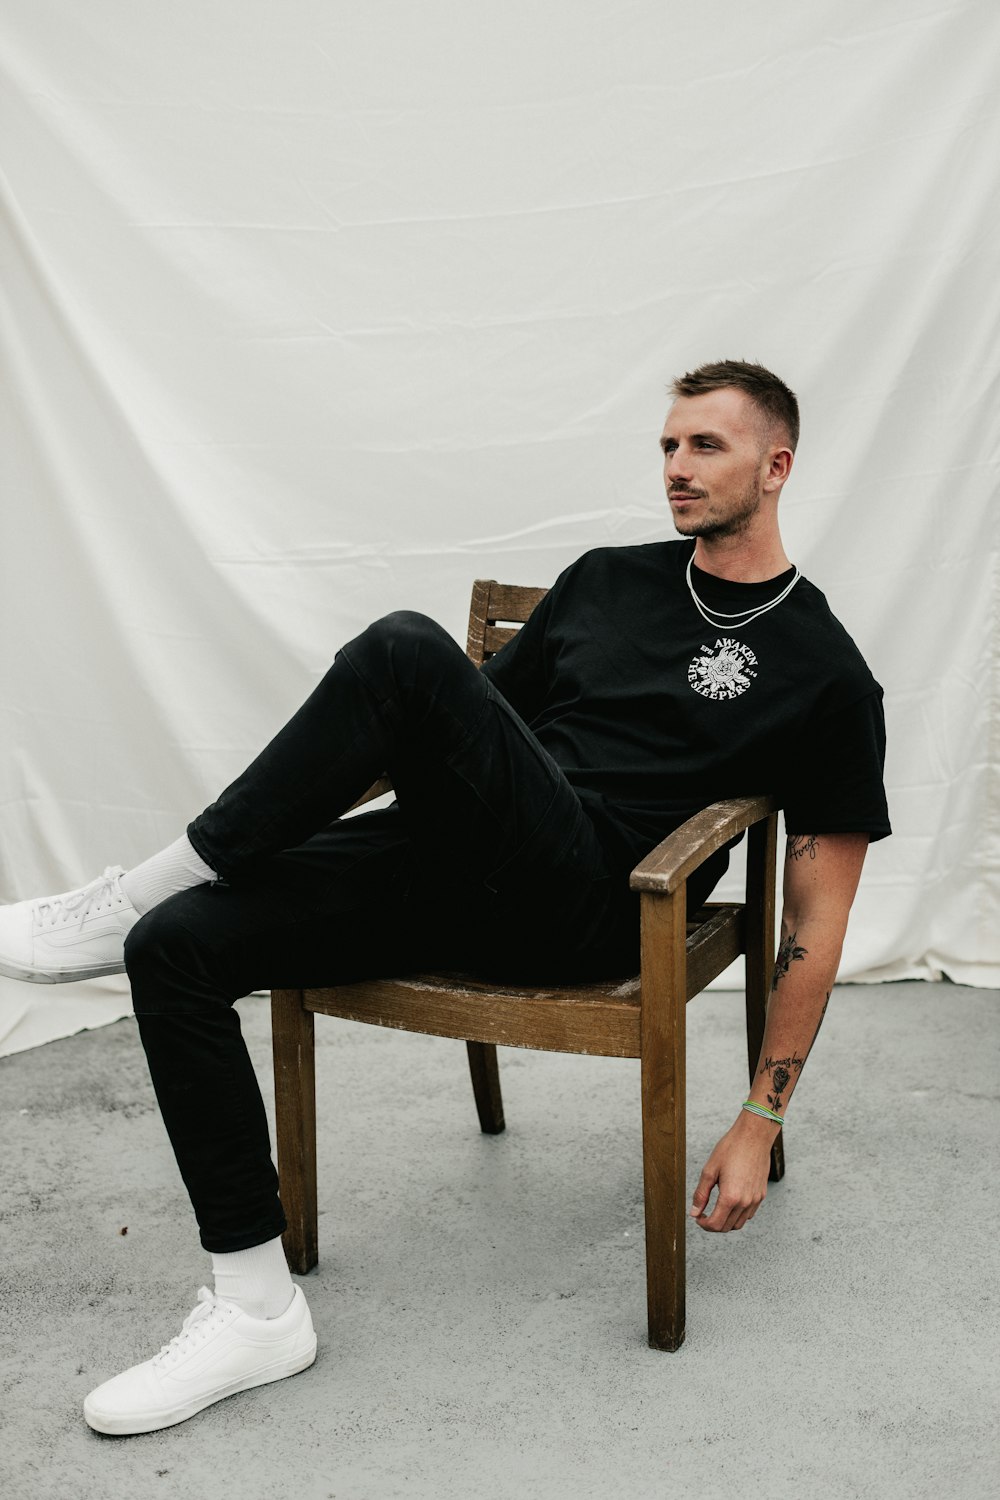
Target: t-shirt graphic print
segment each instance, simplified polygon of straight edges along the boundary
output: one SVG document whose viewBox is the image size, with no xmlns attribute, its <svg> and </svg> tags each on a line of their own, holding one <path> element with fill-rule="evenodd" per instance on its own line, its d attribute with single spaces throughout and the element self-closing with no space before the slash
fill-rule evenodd
<svg viewBox="0 0 1000 1500">
<path fill-rule="evenodd" d="M 753 651 L 743 643 L 731 637 L 721 637 L 716 640 L 714 647 L 704 645 L 688 667 L 688 682 L 693 689 L 704 697 L 714 700 L 732 700 L 747 691 L 756 675 L 757 658 Z"/>
</svg>

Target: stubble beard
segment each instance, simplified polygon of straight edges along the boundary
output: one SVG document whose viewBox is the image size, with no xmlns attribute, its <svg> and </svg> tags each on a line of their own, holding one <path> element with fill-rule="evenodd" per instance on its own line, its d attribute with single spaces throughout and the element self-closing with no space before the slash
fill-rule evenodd
<svg viewBox="0 0 1000 1500">
<path fill-rule="evenodd" d="M 744 535 L 750 528 L 760 506 L 760 497 L 756 484 L 752 483 L 746 489 L 735 504 L 734 509 L 726 516 L 708 514 L 699 520 L 673 516 L 675 528 L 682 536 L 717 540 L 735 538 Z"/>
</svg>

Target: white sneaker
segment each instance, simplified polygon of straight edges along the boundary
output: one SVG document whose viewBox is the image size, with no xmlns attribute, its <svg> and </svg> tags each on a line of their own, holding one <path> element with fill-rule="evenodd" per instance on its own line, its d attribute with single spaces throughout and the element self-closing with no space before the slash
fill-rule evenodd
<svg viewBox="0 0 1000 1500">
<path fill-rule="evenodd" d="M 181 1332 L 148 1361 L 131 1368 L 95 1389 L 84 1401 L 84 1416 L 91 1428 L 107 1434 L 120 1435 L 150 1432 L 180 1423 L 206 1407 L 234 1393 L 295 1374 L 314 1363 L 317 1341 L 302 1288 L 296 1286 L 290 1307 L 277 1319 L 255 1319 L 203 1287 L 198 1294 L 198 1303 L 183 1325 Z"/>
<path fill-rule="evenodd" d="M 140 916 L 121 888 L 122 866 L 112 866 L 90 884 L 73 891 L 0 907 L 0 975 L 40 983 L 68 982 L 124 972 L 124 938 Z"/>
</svg>

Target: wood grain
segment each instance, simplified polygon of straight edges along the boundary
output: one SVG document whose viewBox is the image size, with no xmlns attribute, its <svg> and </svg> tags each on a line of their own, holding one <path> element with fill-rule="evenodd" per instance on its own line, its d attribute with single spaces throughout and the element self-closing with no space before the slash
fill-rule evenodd
<svg viewBox="0 0 1000 1500">
<path fill-rule="evenodd" d="M 501 1134 L 505 1126 L 496 1047 L 467 1040 L 467 1052 L 476 1105 L 482 1132 L 488 1134 Z"/>
<path fill-rule="evenodd" d="M 280 1197 L 288 1224 L 282 1239 L 288 1264 L 297 1274 L 304 1274 L 318 1262 L 318 1226 L 314 1036 L 313 1014 L 303 1005 L 303 991 L 296 989 L 272 990 L 272 1040 L 274 1064 L 277 1152 Z"/>
<path fill-rule="evenodd" d="M 758 820 L 777 810 L 777 803 L 773 797 L 761 795 L 736 798 L 712 804 L 689 819 L 657 845 L 632 872 L 630 883 L 632 890 L 657 890 L 673 893 L 710 856 Z"/>
<path fill-rule="evenodd" d="M 752 1087 L 763 1041 L 767 1007 L 773 977 L 775 958 L 775 879 L 777 832 L 777 815 L 773 814 L 750 828 L 748 839 L 746 922 L 746 1019 L 749 1078 Z M 779 1131 L 771 1147 L 769 1181 L 781 1181 L 785 1171 L 783 1129 Z"/>
<path fill-rule="evenodd" d="M 644 894 L 641 903 L 641 1085 L 648 1331 L 649 1346 L 669 1351 L 679 1348 L 685 1333 L 686 1128 L 685 1057 L 686 988 L 685 890 L 670 894 Z"/>
</svg>

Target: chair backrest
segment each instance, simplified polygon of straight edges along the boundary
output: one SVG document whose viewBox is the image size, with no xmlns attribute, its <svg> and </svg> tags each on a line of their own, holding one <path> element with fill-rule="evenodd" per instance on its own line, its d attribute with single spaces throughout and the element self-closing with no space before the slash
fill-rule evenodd
<svg viewBox="0 0 1000 1500">
<path fill-rule="evenodd" d="M 477 579 L 473 584 L 470 611 L 467 647 L 467 656 L 480 667 L 513 637 L 548 591 L 545 587 L 501 584 L 494 580 Z"/>
</svg>

